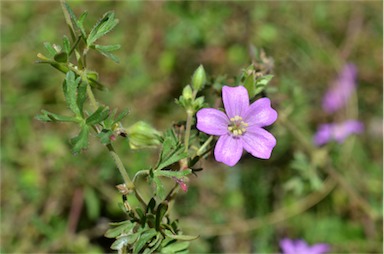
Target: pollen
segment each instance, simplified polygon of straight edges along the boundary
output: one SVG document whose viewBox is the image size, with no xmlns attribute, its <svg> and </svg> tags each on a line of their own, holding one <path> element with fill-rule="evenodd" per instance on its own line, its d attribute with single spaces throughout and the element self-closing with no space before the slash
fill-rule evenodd
<svg viewBox="0 0 384 254">
<path fill-rule="evenodd" d="M 248 125 L 246 122 L 244 122 L 242 117 L 237 115 L 231 118 L 230 117 L 230 122 L 227 128 L 231 135 L 235 136 L 235 137 L 243 135 L 246 132 Z"/>
</svg>

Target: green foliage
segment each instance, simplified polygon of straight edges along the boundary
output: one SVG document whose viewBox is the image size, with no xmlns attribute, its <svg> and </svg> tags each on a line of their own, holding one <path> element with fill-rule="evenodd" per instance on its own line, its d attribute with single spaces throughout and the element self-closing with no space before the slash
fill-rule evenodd
<svg viewBox="0 0 384 254">
<path fill-rule="evenodd" d="M 136 209 L 136 214 L 131 212 L 129 215 L 130 219 L 122 222 L 114 223 L 109 224 L 114 227 L 110 229 L 105 233 L 105 237 L 116 238 L 111 248 L 120 252 L 139 253 L 185 253 L 189 245 L 189 241 L 196 239 L 198 236 L 183 235 L 178 226 L 178 221 L 170 221 L 168 214 L 168 209 L 169 207 L 167 202 L 156 203 L 155 199 L 151 198 L 147 205 L 145 213 L 138 209 Z"/>
</svg>

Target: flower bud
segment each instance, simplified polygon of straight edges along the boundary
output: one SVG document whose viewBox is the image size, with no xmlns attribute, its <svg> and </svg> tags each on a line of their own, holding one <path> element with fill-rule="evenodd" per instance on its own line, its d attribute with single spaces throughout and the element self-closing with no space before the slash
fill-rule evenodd
<svg viewBox="0 0 384 254">
<path fill-rule="evenodd" d="M 188 86 L 185 86 L 182 92 L 182 95 L 185 100 L 192 99 L 192 89 L 190 85 L 186 85 Z"/>
<path fill-rule="evenodd" d="M 193 89 L 197 91 L 201 90 L 204 86 L 206 82 L 206 76 L 204 68 L 201 64 L 195 71 L 192 77 L 192 85 Z"/>
<path fill-rule="evenodd" d="M 160 144 L 158 137 L 162 134 L 159 132 L 150 125 L 149 124 L 142 121 L 139 121 L 134 124 L 127 129 L 127 131 L 129 139 L 131 149 L 137 149 L 156 146 L 156 145 Z"/>
</svg>

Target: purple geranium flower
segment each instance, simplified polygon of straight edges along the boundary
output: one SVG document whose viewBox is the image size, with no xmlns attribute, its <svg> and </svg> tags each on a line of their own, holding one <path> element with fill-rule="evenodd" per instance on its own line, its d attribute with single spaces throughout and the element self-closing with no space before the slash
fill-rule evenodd
<svg viewBox="0 0 384 254">
<path fill-rule="evenodd" d="M 356 88 L 356 69 L 355 65 L 351 64 L 344 65 L 344 67 L 338 78 L 334 81 L 332 86 L 326 93 L 323 99 L 322 105 L 325 112 L 329 113 L 333 113 L 346 104 L 350 96 Z"/>
<path fill-rule="evenodd" d="M 321 243 L 315 244 L 311 246 L 310 246 L 303 240 L 293 240 L 285 238 L 280 241 L 280 246 L 282 250 L 283 254 L 320 254 L 327 253 L 330 249 L 329 245 Z"/>
<path fill-rule="evenodd" d="M 249 105 L 249 96 L 247 91 L 243 86 L 233 87 L 224 86 L 222 89 L 222 95 L 224 107 L 226 113 L 213 108 L 206 108 L 202 109 L 197 112 L 197 129 L 208 134 L 213 135 L 220 136 L 214 150 L 214 155 L 216 160 L 224 163 L 229 166 L 234 166 L 240 159 L 242 155 L 243 149 L 252 154 L 253 156 L 264 159 L 269 159 L 271 155 L 272 150 L 276 144 L 276 140 L 272 134 L 262 128 L 271 124 L 277 120 L 277 112 L 271 106 L 271 101 L 267 98 L 262 98 Z"/>
<path fill-rule="evenodd" d="M 329 141 L 334 140 L 335 140 L 340 143 L 343 143 L 346 138 L 352 134 L 357 134 L 363 132 L 364 128 L 364 124 L 360 122 L 355 120 L 350 120 L 340 123 L 336 123 L 324 124 L 320 125 L 320 126 L 314 137 L 314 143 L 319 146 L 329 142 Z"/>
</svg>

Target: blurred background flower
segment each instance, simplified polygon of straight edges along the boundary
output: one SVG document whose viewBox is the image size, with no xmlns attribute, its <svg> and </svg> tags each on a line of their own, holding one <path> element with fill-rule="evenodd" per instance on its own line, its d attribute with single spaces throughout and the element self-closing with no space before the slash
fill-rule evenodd
<svg viewBox="0 0 384 254">
<path fill-rule="evenodd" d="M 198 66 L 203 64 L 208 77 L 227 75 L 220 80 L 232 79 L 255 60 L 249 45 L 264 49 L 268 72 L 273 72 L 274 77 L 265 91 L 280 117 L 269 129 L 278 141 L 269 160 L 259 160 L 247 154 L 231 169 L 213 160 L 206 160 L 202 166 L 206 169 L 190 179 L 187 193 L 182 192 L 174 205 L 172 218 L 179 218 L 185 233 L 201 236 L 191 246 L 191 253 L 275 253 L 279 251 L 276 241 L 284 236 L 299 236 L 309 242 L 327 242 L 335 253 L 382 253 L 382 193 L 383 139 L 382 135 L 383 97 L 383 1 L 377 1 L 281 1 L 181 1 L 69 1 L 77 16 L 87 9 L 86 26 L 92 26 L 107 10 L 114 10 L 120 22 L 106 38 L 109 42 L 122 44 L 121 49 L 115 52 L 120 64 L 92 54 L 88 62 L 89 69 L 99 71 L 101 81 L 109 86 L 109 92 L 96 92 L 96 96 L 111 108 L 129 109 L 130 113 L 124 120 L 123 126 L 130 126 L 141 120 L 150 123 L 155 130 L 163 131 L 175 121 L 185 120 L 185 112 L 174 103 Z M 89 151 L 72 156 L 68 141 L 77 134 L 70 124 L 45 124 L 33 119 L 43 109 L 64 114 L 68 113 L 62 93 L 63 74 L 52 71 L 51 67 L 34 64 L 37 52 L 44 52 L 43 41 L 59 43 L 67 29 L 58 1 L 1 1 L 1 214 L 1 252 L 33 253 L 105 253 L 110 251 L 111 240 L 103 236 L 110 221 L 120 221 L 126 219 L 118 205 L 122 198 L 114 187 L 121 179 L 104 147 L 99 146 L 96 138 L 90 138 Z M 329 115 L 321 109 L 322 96 L 329 88 L 328 84 L 347 63 L 353 63 L 359 71 L 355 81 L 359 89 L 348 99 L 348 106 Z M 340 145 L 317 148 L 312 143 L 313 135 L 320 124 L 342 122 L 348 119 L 357 119 L 365 124 L 365 133 L 347 139 Z M 130 174 L 155 164 L 157 154 L 149 150 L 131 150 L 128 140 L 116 138 L 115 146 Z M 212 95 L 203 89 L 202 95 Z"/>
</svg>

